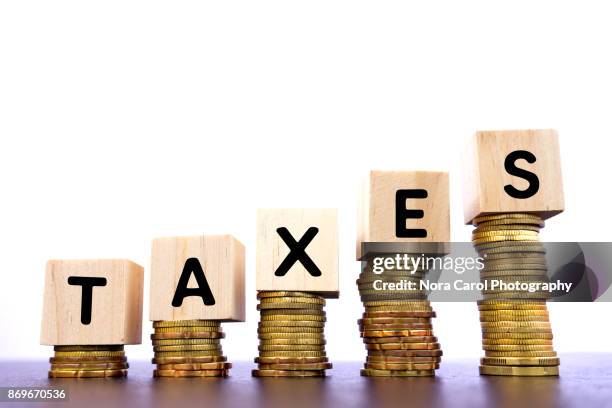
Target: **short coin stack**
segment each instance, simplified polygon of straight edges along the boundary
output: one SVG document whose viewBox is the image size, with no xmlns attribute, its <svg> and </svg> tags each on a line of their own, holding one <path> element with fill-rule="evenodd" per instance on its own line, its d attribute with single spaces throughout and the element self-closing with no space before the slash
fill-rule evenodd
<svg viewBox="0 0 612 408">
<path fill-rule="evenodd" d="M 360 374 L 365 376 L 408 377 L 433 376 L 438 368 L 442 353 L 437 338 L 433 335 L 432 318 L 436 316 L 427 298 L 427 294 L 419 289 L 419 282 L 427 273 L 427 269 L 418 269 L 410 271 L 386 270 L 380 274 L 374 274 L 372 267 L 372 258 L 362 262 L 362 272 L 356 281 L 365 310 L 363 318 L 358 321 L 360 331 L 368 353 L 366 362 Z M 374 286 L 375 280 L 384 283 L 415 282 L 416 289 L 396 290 L 377 290 Z"/>
<path fill-rule="evenodd" d="M 51 378 L 91 378 L 114 377 L 123 377 L 127 376 L 129 366 L 125 354 L 123 345 L 63 345 L 54 347 L 54 357 L 50 358 L 51 367 L 48 376 Z"/>
<path fill-rule="evenodd" d="M 485 355 L 481 360 L 480 373 L 486 375 L 542 376 L 558 375 L 560 361 L 553 349 L 552 340 L 553 338 L 546 303 L 548 292 L 530 292 L 522 290 L 513 291 L 492 289 L 491 284 L 493 280 L 511 283 L 518 282 L 548 282 L 545 249 L 539 241 L 539 231 L 544 225 L 543 219 L 536 215 L 521 213 L 508 213 L 482 216 L 473 219 L 476 228 L 473 232 L 472 240 L 479 254 L 484 260 L 484 267 L 481 271 L 481 282 L 488 282 L 488 289 L 483 291 L 483 300 L 478 302 Z"/>
<path fill-rule="evenodd" d="M 260 312 L 260 320 L 258 328 L 259 346 L 259 357 L 255 358 L 258 368 L 252 371 L 254 377 L 325 377 L 325 370 L 332 368 L 332 364 L 328 361 L 325 350 L 324 328 L 326 319 L 324 310 L 325 300 L 321 297 L 308 292 L 286 291 L 259 291 L 257 296 L 259 300 L 257 308 Z"/>
<path fill-rule="evenodd" d="M 223 353 L 220 341 L 224 337 L 219 320 L 179 320 L 175 321 L 153 321 L 154 332 L 151 336 L 154 353 L 153 363 L 158 366 L 153 373 L 155 377 L 224 377 L 228 375 L 231 367 Z"/>
</svg>

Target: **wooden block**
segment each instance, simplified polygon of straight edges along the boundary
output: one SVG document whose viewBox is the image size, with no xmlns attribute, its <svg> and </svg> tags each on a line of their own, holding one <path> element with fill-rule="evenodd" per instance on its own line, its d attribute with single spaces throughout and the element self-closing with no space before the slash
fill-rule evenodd
<svg viewBox="0 0 612 408">
<path fill-rule="evenodd" d="M 546 219 L 563 211 L 564 204 L 558 136 L 555 130 L 537 130 L 482 131 L 475 134 L 468 147 L 464 178 L 464 211 L 466 224 L 471 224 L 473 219 L 479 215 L 504 212 L 524 212 L 537 214 Z"/>
<path fill-rule="evenodd" d="M 239 241 L 230 235 L 171 237 L 154 239 L 152 246 L 150 305 L 150 320 L 155 321 L 202 319 L 228 321 L 245 321 L 245 248 Z"/>
<path fill-rule="evenodd" d="M 120 259 L 100 260 L 49 260 L 46 268 L 41 337 L 41 345 L 75 345 L 140 344 L 142 329 L 143 281 L 143 267 L 128 260 Z"/>
<path fill-rule="evenodd" d="M 338 255 L 338 221 L 336 209 L 260 209 L 257 216 L 257 266 L 256 287 L 258 291 L 302 291 L 315 292 L 326 297 L 337 298 L 339 294 Z"/>
<path fill-rule="evenodd" d="M 393 252 L 414 252 L 417 247 L 414 243 L 447 243 L 450 238 L 449 173 L 441 172 L 409 171 L 371 171 L 363 186 L 358 211 L 358 227 L 356 251 L 358 261 L 371 251 L 363 248 L 363 243 L 384 243 L 387 248 L 393 248 Z M 427 252 L 446 253 L 446 245 L 437 245 L 435 249 Z"/>
</svg>

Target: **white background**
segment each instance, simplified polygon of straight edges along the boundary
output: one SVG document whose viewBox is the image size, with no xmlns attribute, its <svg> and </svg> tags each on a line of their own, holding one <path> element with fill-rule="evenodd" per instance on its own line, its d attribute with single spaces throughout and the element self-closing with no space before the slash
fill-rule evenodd
<svg viewBox="0 0 612 408">
<path fill-rule="evenodd" d="M 359 269 L 354 257 L 356 192 L 359 181 L 368 169 L 431 169 L 451 171 L 452 239 L 467 242 L 471 229 L 462 225 L 461 152 L 468 137 L 477 129 L 556 128 L 560 133 L 567 211 L 549 221 L 541 237 L 549 241 L 610 241 L 609 141 L 612 134 L 612 27 L 606 2 L 478 1 L 307 1 L 18 1 L 0 2 L 0 328 L 0 357 L 49 357 L 52 349 L 38 345 L 44 268 L 47 258 L 128 257 L 149 268 L 151 238 L 158 236 L 221 233 L 233 233 L 247 246 L 247 323 L 226 324 L 225 351 L 232 360 L 251 359 L 257 352 L 254 278 L 255 210 L 259 207 L 337 207 L 340 211 L 341 299 L 328 301 L 328 351 L 331 358 L 361 360 L 365 354 L 355 322 L 362 311 L 354 281 Z M 609 351 L 611 304 L 551 304 L 557 351 Z M 481 356 L 478 315 L 474 304 L 436 304 L 435 330 L 448 358 Z M 144 345 L 129 347 L 130 358 L 151 358 L 150 324 L 145 322 Z M 145 284 L 145 320 L 148 316 L 148 275 Z"/>
</svg>

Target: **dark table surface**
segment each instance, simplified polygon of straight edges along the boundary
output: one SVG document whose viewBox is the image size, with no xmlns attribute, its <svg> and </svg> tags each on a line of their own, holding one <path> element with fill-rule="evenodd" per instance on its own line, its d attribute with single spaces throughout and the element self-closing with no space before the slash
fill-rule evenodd
<svg viewBox="0 0 612 408">
<path fill-rule="evenodd" d="M 0 366 L 0 387 L 57 387 L 66 389 L 69 398 L 67 402 L 37 403 L 0 403 L 7 406 L 37 406 L 132 407 L 285 407 L 293 408 L 308 407 L 468 407 L 472 408 L 483 407 L 612 407 L 612 354 L 562 354 L 561 377 L 500 377 L 478 376 L 478 360 L 444 360 L 436 378 L 366 378 L 359 375 L 362 362 L 335 362 L 327 378 L 311 379 L 252 379 L 250 372 L 255 364 L 247 362 L 235 362 L 229 378 L 157 379 L 151 377 L 152 365 L 144 361 L 130 362 L 129 377 L 120 379 L 47 379 L 48 363 L 44 361 L 2 362 Z"/>
</svg>

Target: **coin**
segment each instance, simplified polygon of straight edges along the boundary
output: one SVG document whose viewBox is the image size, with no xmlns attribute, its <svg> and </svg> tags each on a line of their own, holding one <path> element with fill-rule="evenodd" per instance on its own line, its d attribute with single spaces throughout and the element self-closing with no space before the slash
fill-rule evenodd
<svg viewBox="0 0 612 408">
<path fill-rule="evenodd" d="M 367 355 L 378 357 L 384 356 L 386 357 L 390 356 L 395 357 L 438 357 L 442 356 L 442 350 L 369 350 Z"/>
<path fill-rule="evenodd" d="M 189 371 L 212 370 L 229 370 L 232 366 L 232 364 L 227 362 L 210 362 L 208 363 L 179 363 L 161 364 L 157 364 L 157 368 L 160 370 L 168 370 Z"/>
<path fill-rule="evenodd" d="M 55 357 L 62 358 L 73 357 L 86 359 L 92 357 L 121 357 L 125 355 L 124 351 L 65 351 L 67 352 L 61 351 L 55 351 Z"/>
<path fill-rule="evenodd" d="M 365 331 L 380 330 L 393 330 L 416 329 L 423 329 L 432 330 L 432 323 L 403 323 L 405 324 L 397 323 L 389 323 L 387 324 L 359 324 L 360 329 Z"/>
<path fill-rule="evenodd" d="M 221 350 L 221 344 L 201 344 L 199 345 L 176 345 L 154 346 L 153 349 L 154 352 L 175 351 L 198 351 L 217 350 Z"/>
<path fill-rule="evenodd" d="M 323 370 L 272 370 L 256 369 L 251 371 L 254 377 L 325 377 L 325 371 Z"/>
<path fill-rule="evenodd" d="M 359 319 L 358 322 L 359 325 L 366 324 L 364 325 L 377 324 L 395 324 L 418 323 L 424 323 L 431 324 L 431 318 L 416 317 L 396 318 L 382 318 L 367 318 Z"/>
<path fill-rule="evenodd" d="M 152 340 L 173 339 L 177 339 L 186 338 L 190 339 L 199 338 L 213 338 L 220 339 L 225 337 L 225 333 L 221 332 L 212 332 L 186 332 L 164 333 L 155 333 L 150 336 Z"/>
<path fill-rule="evenodd" d="M 256 357 L 255 362 L 259 364 L 302 364 L 325 363 L 329 362 L 327 357 Z"/>
<path fill-rule="evenodd" d="M 289 309 L 308 309 L 321 310 L 322 305 L 318 304 L 310 303 L 302 303 L 280 302 L 274 303 L 261 303 L 257 305 L 257 310 L 274 309 L 282 309 L 280 310 Z"/>
<path fill-rule="evenodd" d="M 152 359 L 152 363 L 157 365 L 170 364 L 199 364 L 217 362 L 225 362 L 227 358 L 221 355 L 216 356 L 210 355 L 212 356 L 193 356 L 163 357 L 157 356 Z"/>
<path fill-rule="evenodd" d="M 269 333 L 316 333 L 320 334 L 324 333 L 324 327 L 301 327 L 297 326 L 281 327 L 276 326 L 274 327 L 262 327 L 258 329 L 258 333 L 262 334 Z"/>
<path fill-rule="evenodd" d="M 288 328 L 292 327 L 301 328 L 307 327 L 314 328 L 323 329 L 325 325 L 325 321 L 293 320 L 289 320 L 285 321 L 279 320 L 275 320 L 273 321 L 260 321 L 258 326 L 261 330 L 266 329 L 266 330 L 271 329 L 270 330 L 278 328 Z"/>
<path fill-rule="evenodd" d="M 83 351 L 81 352 L 92 351 L 124 351 L 124 345 L 57 345 L 53 347 L 55 352 L 76 352 Z"/>
<path fill-rule="evenodd" d="M 306 310 L 300 309 L 288 309 L 266 309 L 260 310 L 260 316 L 261 320 L 308 320 L 325 321 L 326 312 L 321 309 L 316 309 L 314 308 Z"/>
<path fill-rule="evenodd" d="M 362 337 L 386 337 L 409 336 L 433 336 L 433 330 L 424 330 L 418 329 L 410 330 L 406 329 L 404 330 L 367 330 L 361 332 Z"/>
<path fill-rule="evenodd" d="M 283 364 L 259 364 L 259 370 L 280 370 L 282 371 L 287 370 L 295 371 L 308 370 L 323 370 L 332 368 L 332 364 L 328 362 L 324 362 L 322 363 L 305 363 L 301 364 L 297 363 Z"/>
<path fill-rule="evenodd" d="M 434 370 L 439 368 L 439 363 L 385 363 L 365 363 L 363 367 L 367 369 L 384 370 L 390 370 L 394 371 L 399 370 Z"/>
<path fill-rule="evenodd" d="M 322 298 L 316 297 L 264 297 L 260 299 L 260 305 L 269 304 L 282 304 L 286 303 L 309 304 L 324 305 L 326 301 Z"/>
<path fill-rule="evenodd" d="M 217 349 L 215 350 L 210 350 L 188 351 L 163 351 L 155 352 L 155 358 L 172 357 L 196 357 L 217 356 L 222 355 L 222 349 Z"/>
<path fill-rule="evenodd" d="M 87 357 L 85 358 L 81 356 L 73 357 L 52 357 L 48 360 L 51 364 L 62 363 L 80 363 L 84 362 L 99 363 L 112 363 L 123 362 L 127 361 L 127 357 L 125 356 L 109 357 Z"/>
<path fill-rule="evenodd" d="M 260 351 L 259 357 L 291 357 L 296 358 L 317 357 L 326 357 L 326 353 L 323 351 Z"/>
<path fill-rule="evenodd" d="M 399 336 L 397 337 L 371 337 L 373 338 L 365 337 L 363 339 L 364 343 L 400 343 L 404 342 L 408 343 L 421 342 L 437 342 L 437 337 L 433 336 Z"/>
<path fill-rule="evenodd" d="M 85 362 L 87 363 L 57 363 L 51 364 L 51 369 L 56 371 L 67 370 L 107 370 L 128 369 L 130 365 L 126 362 L 117 362 L 95 363 Z"/>
<path fill-rule="evenodd" d="M 207 332 L 216 333 L 221 331 L 220 326 L 183 326 L 163 327 L 155 328 L 155 333 L 159 334 L 164 333 L 172 333 L 185 332 L 189 333 L 198 332 Z"/>
<path fill-rule="evenodd" d="M 127 376 L 128 371 L 127 369 L 109 370 L 57 370 L 51 369 L 48 373 L 49 378 L 89 378 L 116 377 L 122 377 Z"/>
<path fill-rule="evenodd" d="M 261 344 L 272 345 L 322 345 L 326 344 L 325 338 L 283 338 L 265 339 L 261 339 L 260 342 Z"/>
<path fill-rule="evenodd" d="M 481 365 L 479 368 L 480 374 L 485 375 L 494 375 L 517 376 L 559 376 L 559 370 L 558 366 L 540 366 L 536 367 L 524 366 L 510 366 L 488 365 Z"/>
<path fill-rule="evenodd" d="M 371 363 L 398 363 L 402 364 L 413 363 L 439 363 L 442 359 L 439 357 L 405 357 L 383 356 L 374 356 L 368 355 L 366 358 L 366 362 Z"/>
<path fill-rule="evenodd" d="M 490 345 L 486 344 L 482 346 L 484 351 L 552 351 L 553 349 L 552 345 L 535 345 L 531 344 L 515 345 Z"/>
<path fill-rule="evenodd" d="M 378 344 L 374 343 L 369 343 L 365 345 L 367 350 L 435 350 L 440 349 L 440 343 L 382 343 Z"/>
<path fill-rule="evenodd" d="M 182 338 L 180 339 L 170 339 L 152 340 L 152 344 L 155 346 L 185 345 L 205 345 L 209 344 L 218 345 L 220 344 L 220 339 L 210 338 L 199 338 L 195 339 L 187 338 Z"/>
<path fill-rule="evenodd" d="M 435 376 L 435 370 L 385 370 L 365 369 L 361 369 L 360 372 L 362 376 L 369 376 L 382 377 L 380 376 L 389 377 L 412 377 Z"/>
<path fill-rule="evenodd" d="M 267 352 L 274 351 L 320 351 L 324 353 L 325 349 L 324 345 L 294 345 L 296 344 L 288 345 L 273 345 L 261 344 L 258 346 L 258 350 Z"/>
<path fill-rule="evenodd" d="M 153 328 L 163 328 L 186 327 L 203 327 L 220 328 L 220 322 L 212 320 L 176 320 L 172 321 L 153 321 Z"/>
<path fill-rule="evenodd" d="M 296 297 L 319 298 L 319 296 L 308 292 L 292 291 L 260 291 L 256 294 L 258 299 L 269 298 L 273 298 Z"/>
<path fill-rule="evenodd" d="M 390 310 L 392 311 L 372 312 L 367 312 L 363 314 L 363 319 L 378 318 L 415 318 L 419 317 L 428 318 L 432 318 L 436 317 L 436 313 L 433 311 L 396 311 Z"/>
<path fill-rule="evenodd" d="M 560 363 L 560 359 L 557 357 L 503 357 L 499 358 L 489 357 L 481 358 L 481 365 L 493 365 L 497 366 L 501 365 L 518 366 L 558 366 Z"/>
<path fill-rule="evenodd" d="M 555 351 L 523 351 L 519 350 L 513 351 L 491 351 L 487 350 L 484 355 L 487 357 L 556 357 L 557 355 Z"/>
<path fill-rule="evenodd" d="M 228 375 L 228 371 L 223 369 L 199 370 L 176 370 L 156 369 L 153 373 L 154 377 L 224 377 Z"/>
<path fill-rule="evenodd" d="M 535 338 L 521 339 L 508 339 L 504 338 L 500 339 L 491 339 L 484 338 L 482 341 L 483 345 L 553 345 L 552 340 L 548 339 L 539 339 Z"/>
</svg>

